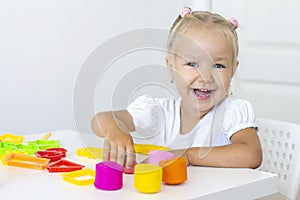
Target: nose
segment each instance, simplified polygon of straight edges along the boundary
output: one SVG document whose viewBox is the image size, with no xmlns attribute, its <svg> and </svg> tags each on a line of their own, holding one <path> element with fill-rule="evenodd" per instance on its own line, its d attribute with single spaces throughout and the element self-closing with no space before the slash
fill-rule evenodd
<svg viewBox="0 0 300 200">
<path fill-rule="evenodd" d="M 213 80 L 212 72 L 212 68 L 209 66 L 201 66 L 203 67 L 199 66 L 201 67 L 196 67 L 195 70 L 196 80 L 200 82 L 212 82 Z"/>
</svg>

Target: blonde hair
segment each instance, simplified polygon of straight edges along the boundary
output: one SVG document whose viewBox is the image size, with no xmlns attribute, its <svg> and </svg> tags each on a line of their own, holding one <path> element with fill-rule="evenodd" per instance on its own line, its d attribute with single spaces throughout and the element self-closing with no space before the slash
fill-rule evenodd
<svg viewBox="0 0 300 200">
<path fill-rule="evenodd" d="M 183 16 L 179 15 L 171 27 L 169 34 L 167 45 L 168 51 L 170 52 L 174 49 L 174 45 L 176 38 L 180 34 L 182 34 L 194 25 L 197 24 L 202 25 L 201 27 L 206 28 L 204 29 L 211 28 L 215 30 L 218 30 L 218 34 L 221 34 L 232 43 L 232 46 L 234 58 L 233 57 L 234 61 L 237 57 L 239 49 L 238 46 L 238 37 L 236 31 L 237 25 L 234 24 L 224 18 L 218 14 L 216 14 L 206 11 L 193 11 Z"/>
</svg>

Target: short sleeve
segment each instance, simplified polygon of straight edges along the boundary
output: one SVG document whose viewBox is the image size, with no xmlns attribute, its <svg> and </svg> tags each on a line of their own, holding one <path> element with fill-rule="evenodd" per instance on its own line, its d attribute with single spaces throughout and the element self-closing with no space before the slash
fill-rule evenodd
<svg viewBox="0 0 300 200">
<path fill-rule="evenodd" d="M 135 126 L 136 133 L 131 133 L 134 137 L 140 137 L 147 138 L 152 137 L 158 134 L 159 130 L 160 131 L 164 124 L 165 120 L 164 112 L 162 107 L 158 100 L 149 96 L 145 95 L 139 97 L 135 100 L 127 107 L 127 111 L 129 112 L 133 119 L 133 122 Z M 137 135 L 133 135 L 134 134 L 139 134 Z"/>
<path fill-rule="evenodd" d="M 242 99 L 237 99 L 233 101 L 225 108 L 223 130 L 227 135 L 227 138 L 230 139 L 232 135 L 241 130 L 248 128 L 256 128 L 257 126 L 255 122 L 255 113 L 253 107 L 249 101 Z"/>
</svg>

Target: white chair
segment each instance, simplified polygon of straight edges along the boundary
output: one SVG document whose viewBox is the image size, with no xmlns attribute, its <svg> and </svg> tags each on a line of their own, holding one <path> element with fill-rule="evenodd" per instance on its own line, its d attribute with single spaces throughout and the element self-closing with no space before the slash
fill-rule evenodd
<svg viewBox="0 0 300 200">
<path fill-rule="evenodd" d="M 291 200 L 300 199 L 299 189 L 300 183 L 300 125 L 291 123 L 261 118 L 257 118 L 258 132 L 261 143 L 263 150 L 263 160 L 262 165 L 258 168 L 264 171 L 276 173 L 279 175 L 279 192 L 284 195 L 287 199 Z"/>
</svg>

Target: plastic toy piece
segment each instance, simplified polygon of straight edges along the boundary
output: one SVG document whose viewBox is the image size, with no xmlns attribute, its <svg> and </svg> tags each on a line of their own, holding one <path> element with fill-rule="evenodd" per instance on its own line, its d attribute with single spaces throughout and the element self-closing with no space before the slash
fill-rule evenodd
<svg viewBox="0 0 300 200">
<path fill-rule="evenodd" d="M 58 140 L 37 140 L 35 141 L 31 141 L 27 143 L 30 144 L 34 144 L 38 145 L 40 150 L 44 150 L 50 148 L 55 148 L 60 147 L 60 141 Z"/>
<path fill-rule="evenodd" d="M 9 141 L 10 142 L 6 141 L 2 141 L 4 142 L 0 142 L 0 154 L 4 154 L 8 152 L 6 151 L 13 150 L 17 149 L 17 148 L 13 142 Z"/>
<path fill-rule="evenodd" d="M 147 144 L 134 144 L 134 148 L 136 153 L 146 154 L 148 155 L 151 150 L 155 150 L 168 151 L 172 149 L 163 146 L 159 146 Z"/>
<path fill-rule="evenodd" d="M 26 154 L 33 155 L 37 150 L 38 152 L 39 148 L 36 144 L 26 145 L 20 144 L 16 144 L 12 142 L 0 142 L 0 154 L 4 154 L 11 150 L 18 151 L 25 151 L 28 153 Z"/>
<path fill-rule="evenodd" d="M 77 151 L 77 156 L 79 156 L 95 159 L 102 159 L 103 150 L 102 148 L 88 147 L 86 148 L 78 148 Z"/>
<path fill-rule="evenodd" d="M 0 135 L 0 139 L 3 143 L 5 141 L 10 141 L 14 143 L 15 144 L 19 144 L 23 143 L 24 137 L 25 136 L 20 136 L 9 133 L 5 133 L 5 134 Z"/>
<path fill-rule="evenodd" d="M 10 154 L 6 159 L 7 164 L 11 166 L 12 166 L 35 169 L 44 170 L 47 166 L 50 160 L 45 158 L 39 158 L 31 156 L 26 155 L 14 154 Z"/>
<path fill-rule="evenodd" d="M 6 160 L 7 157 L 12 154 L 16 154 L 27 155 L 27 151 L 26 153 L 25 151 L 18 149 L 14 150 L 8 150 L 5 154 L 1 155 L 0 156 L 1 160 L 3 165 L 8 165 L 7 161 Z"/>
<path fill-rule="evenodd" d="M 44 151 L 38 151 L 34 154 L 38 157 L 42 158 L 46 158 L 50 159 L 50 162 L 54 162 L 60 160 L 63 156 L 64 158 L 64 154 L 62 152 L 56 151 L 46 150 Z"/>
<path fill-rule="evenodd" d="M 50 132 L 46 133 L 41 139 L 42 140 L 48 140 L 48 138 L 53 134 Z"/>
<path fill-rule="evenodd" d="M 54 151 L 61 152 L 63 155 L 63 157 L 66 157 L 67 149 L 63 148 L 49 148 L 45 150 L 50 151 Z"/>
<path fill-rule="evenodd" d="M 36 144 L 29 144 L 27 145 L 19 144 L 15 146 L 18 148 L 16 149 L 20 149 L 27 152 L 29 155 L 34 155 L 35 152 L 39 151 L 39 146 Z"/>
<path fill-rule="evenodd" d="M 82 165 L 66 160 L 59 160 L 59 161 L 49 164 L 47 168 L 49 172 L 68 172 L 73 171 L 80 170 L 84 167 L 86 166 Z"/>
<path fill-rule="evenodd" d="M 95 177 L 95 170 L 89 169 L 82 169 L 84 170 L 72 171 L 74 172 L 69 172 L 62 174 L 61 175 L 65 181 L 72 183 L 76 185 L 82 186 L 87 185 L 91 185 L 94 183 Z M 86 179 L 83 179 L 84 178 Z"/>
</svg>

